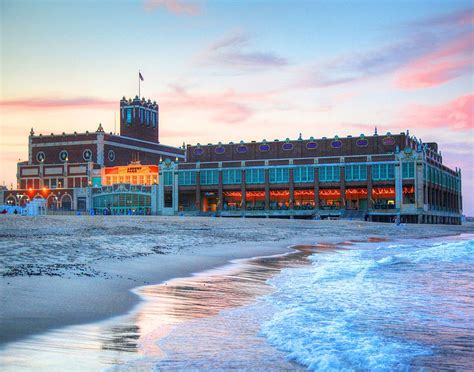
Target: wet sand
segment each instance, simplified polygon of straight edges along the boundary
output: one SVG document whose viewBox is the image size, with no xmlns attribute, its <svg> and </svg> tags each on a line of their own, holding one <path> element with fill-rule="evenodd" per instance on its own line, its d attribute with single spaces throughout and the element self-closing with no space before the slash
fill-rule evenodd
<svg viewBox="0 0 474 372">
<path fill-rule="evenodd" d="M 214 317 L 226 310 L 244 306 L 251 303 L 258 297 L 271 293 L 274 289 L 266 282 L 269 278 L 286 268 L 303 266 L 310 264 L 307 257 L 315 253 L 326 254 L 348 249 L 355 242 L 342 242 L 311 245 L 292 246 L 290 252 L 278 255 L 235 260 L 228 264 L 187 277 L 173 279 L 157 285 L 146 285 L 133 290 L 143 301 L 128 314 L 105 321 L 87 325 L 68 327 L 9 344 L 0 352 L 0 357 L 9 371 L 19 368 L 31 368 L 45 370 L 59 370 L 68 369 L 80 362 L 80 369 L 98 370 L 105 368 L 150 370 L 156 365 L 166 369 L 166 356 L 175 348 L 179 348 L 182 353 L 189 345 L 173 345 L 173 341 L 167 338 L 170 333 L 188 326 L 197 320 Z M 257 343 L 261 359 L 260 370 L 271 369 L 278 363 L 278 368 L 295 370 L 304 369 L 297 364 L 285 360 L 284 355 L 267 344 L 264 338 L 257 336 L 257 330 L 247 329 L 243 337 L 249 338 L 242 344 Z M 222 344 L 215 347 L 222 352 Z M 86 351 L 88 360 L 82 360 Z M 237 363 L 233 368 L 240 368 Z M 203 337 L 201 329 L 199 337 Z M 216 331 L 212 325 L 212 332 Z"/>
</svg>

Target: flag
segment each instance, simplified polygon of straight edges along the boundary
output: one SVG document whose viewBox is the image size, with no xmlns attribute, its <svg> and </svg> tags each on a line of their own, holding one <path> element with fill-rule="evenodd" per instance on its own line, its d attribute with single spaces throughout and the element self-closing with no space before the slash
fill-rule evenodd
<svg viewBox="0 0 474 372">
<path fill-rule="evenodd" d="M 139 77 L 141 81 L 144 81 L 144 79 L 140 71 L 139 73 Z"/>
</svg>

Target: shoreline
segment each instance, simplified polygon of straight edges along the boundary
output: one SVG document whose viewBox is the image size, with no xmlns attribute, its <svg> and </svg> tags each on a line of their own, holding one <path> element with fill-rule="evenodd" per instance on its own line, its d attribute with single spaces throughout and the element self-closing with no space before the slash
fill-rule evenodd
<svg viewBox="0 0 474 372">
<path fill-rule="evenodd" d="M 134 291 L 144 285 L 156 285 L 227 265 L 234 260 L 293 253 L 291 246 L 298 245 L 312 245 L 324 241 L 330 243 L 374 236 L 386 238 L 392 230 L 398 231 L 391 225 L 345 221 L 330 221 L 330 224 L 311 221 L 300 223 L 273 221 L 248 220 L 235 222 L 244 225 L 275 225 L 277 229 L 285 226 L 293 231 L 292 235 L 276 241 L 234 242 L 230 244 L 198 245 L 179 254 L 155 254 L 115 261 L 106 260 L 96 262 L 93 267 L 108 274 L 109 278 L 66 276 L 68 277 L 42 276 L 33 277 L 23 276 L 0 278 L 2 290 L 1 299 L 5 305 L 1 314 L 0 349 L 12 342 L 67 326 L 85 324 L 101 321 L 132 312 L 142 301 Z M 404 238 L 417 238 L 453 235 L 472 232 L 473 226 L 456 227 L 451 225 L 448 229 L 437 229 L 433 230 L 407 227 L 410 231 Z M 192 222 L 206 223 L 219 225 L 222 221 L 202 219 Z M 295 228 L 299 228 L 306 233 L 294 236 Z M 387 228 L 380 234 L 372 234 L 382 226 Z M 341 230 L 341 226 L 348 230 L 354 230 L 351 235 Z M 314 234 L 312 230 L 322 229 L 324 233 Z M 396 235 L 395 240 L 401 239 Z"/>
<path fill-rule="evenodd" d="M 121 262 L 112 262 L 100 263 L 95 267 L 102 269 L 106 266 L 108 274 L 117 276 L 112 279 L 84 278 L 41 277 L 35 278 L 35 291 L 47 293 L 52 286 L 55 293 L 54 297 L 40 298 L 34 299 L 36 305 L 43 308 L 45 312 L 37 308 L 30 312 L 24 308 L 21 318 L 15 316 L 16 310 L 20 307 L 24 298 L 21 294 L 17 299 L 13 299 L 14 293 L 29 293 L 32 277 L 21 277 L 9 278 L 1 296 L 10 299 L 9 304 L 12 311 L 4 308 L 1 315 L 3 319 L 7 319 L 13 322 L 10 326 L 3 321 L 0 327 L 0 349 L 11 342 L 20 341 L 31 336 L 68 326 L 99 322 L 134 311 L 143 301 L 136 292 L 140 287 L 163 284 L 168 281 L 189 277 L 230 264 L 234 260 L 242 260 L 254 258 L 256 253 L 275 255 L 294 253 L 284 242 L 276 247 L 267 242 L 257 251 L 251 246 L 244 247 L 239 243 L 239 251 L 229 254 L 208 255 L 205 251 L 203 256 L 167 256 L 159 255 L 134 258 Z M 59 312 L 59 317 L 49 317 L 50 309 L 65 303 L 69 307 L 76 309 L 66 317 Z M 28 321 L 30 315 L 39 318 L 43 318 L 41 322 L 33 324 Z M 155 272 L 156 265 L 166 265 L 166 270 Z M 113 296 L 97 297 L 97 294 L 106 294 L 113 290 Z M 90 302 L 94 302 L 95 308 L 88 307 Z"/>
<path fill-rule="evenodd" d="M 229 320 L 243 320 L 233 316 L 234 312 L 254 315 L 249 309 L 258 308 L 266 296 L 271 295 L 276 289 L 268 281 L 286 269 L 298 269 L 312 264 L 308 257 L 317 254 L 332 254 L 353 249 L 372 249 L 389 246 L 397 241 L 407 244 L 420 239 L 414 238 L 390 240 L 376 237 L 370 237 L 365 241 L 355 239 L 326 243 L 322 242 L 313 244 L 288 246 L 289 251 L 276 254 L 233 259 L 221 265 L 180 277 L 175 277 L 157 284 L 143 285 L 130 290 L 141 300 L 126 313 L 92 323 L 64 327 L 8 344 L 0 350 L 0 356 L 6 361 L 7 371 L 27 365 L 46 370 L 62 370 L 65 365 L 81 361 L 84 351 L 89 352 L 83 368 L 98 370 L 119 365 L 121 369 L 151 370 L 155 368 L 167 368 L 169 364 L 181 367 L 186 350 L 181 350 L 180 339 L 189 337 L 194 331 L 198 340 L 207 327 L 212 331 L 211 345 L 205 343 L 204 356 L 209 349 L 220 350 L 219 339 L 214 339 L 214 333 L 231 332 L 227 336 L 234 337 L 236 330 L 221 329 L 220 323 L 230 325 Z M 255 327 L 272 315 L 270 311 L 264 319 L 257 314 L 258 322 L 245 322 L 238 336 L 242 345 L 242 339 L 257 343 L 262 370 L 271 370 L 275 365 L 282 369 L 306 370 L 305 366 L 286 358 L 286 353 L 268 342 L 267 338 L 260 336 Z M 245 367 L 245 362 L 239 361 L 240 354 L 229 363 L 232 368 Z M 60 357 L 63 348 L 71 350 L 66 357 Z M 449 235 L 455 240 L 465 234 Z M 434 241 L 447 238 L 439 236 L 428 240 Z M 31 351 L 32 355 L 23 356 L 25 350 Z M 199 341 L 195 346 L 198 350 L 202 346 Z M 249 352 L 240 348 L 239 353 Z M 199 351 L 194 354 L 202 355 Z"/>
<path fill-rule="evenodd" d="M 301 267 L 312 264 L 307 258 L 314 253 L 325 253 L 343 249 L 354 244 L 364 244 L 343 241 L 339 243 L 292 245 L 287 247 L 285 252 L 267 255 L 231 259 L 223 264 L 181 277 L 171 278 L 160 283 L 143 285 L 130 290 L 141 300 L 126 313 L 95 322 L 79 325 L 67 326 L 6 344 L 0 351 L 6 354 L 6 359 L 14 367 L 29 363 L 28 360 L 42 369 L 60 370 L 65 360 L 51 361 L 53 355 L 57 354 L 56 348 L 64 342 L 73 342 L 67 348 L 76 349 L 75 345 L 82 347 L 87 344 L 94 345 L 97 341 L 89 333 L 108 335 L 100 337 L 101 348 L 87 347 L 88 352 L 97 353 L 106 350 L 117 352 L 133 352 L 130 358 L 124 357 L 121 363 L 135 363 L 134 358 L 144 355 L 150 358 L 145 367 L 152 369 L 153 364 L 167 355 L 161 349 L 161 343 L 178 327 L 185 327 L 188 323 L 217 316 L 223 311 L 231 311 L 254 303 L 260 297 L 271 293 L 275 289 L 266 281 L 285 269 Z M 292 370 L 305 369 L 298 364 L 284 360 L 283 354 L 267 344 L 267 348 L 280 355 L 281 363 Z M 112 367 L 112 365 L 96 365 L 92 363 L 86 367 L 91 369 Z M 35 354 L 37 345 L 48 345 L 39 355 Z M 33 351 L 33 356 L 21 357 L 23 349 Z M 114 356 L 106 355 L 103 360 L 113 360 Z M 145 362 L 140 359 L 140 368 L 143 369 Z M 179 288 L 185 288 L 185 292 L 180 295 Z M 67 357 L 73 359 L 79 356 L 74 354 Z M 152 317 L 152 322 L 148 322 L 147 317 Z M 51 356 L 44 356 L 44 351 Z"/>
</svg>

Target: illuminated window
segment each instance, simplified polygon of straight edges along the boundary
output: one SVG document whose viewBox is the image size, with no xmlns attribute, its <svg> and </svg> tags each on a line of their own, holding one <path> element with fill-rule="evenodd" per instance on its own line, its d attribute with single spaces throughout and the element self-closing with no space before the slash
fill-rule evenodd
<svg viewBox="0 0 474 372">
<path fill-rule="evenodd" d="M 129 126 L 132 122 L 132 109 L 130 108 L 128 109 L 127 110 L 127 124 L 129 124 Z"/>
</svg>

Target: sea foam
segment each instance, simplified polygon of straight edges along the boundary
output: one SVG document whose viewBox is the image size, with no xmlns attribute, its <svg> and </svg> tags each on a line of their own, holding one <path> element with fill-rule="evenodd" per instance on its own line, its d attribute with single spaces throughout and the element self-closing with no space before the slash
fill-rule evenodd
<svg viewBox="0 0 474 372">
<path fill-rule="evenodd" d="M 428 365 L 434 354 L 441 351 L 436 345 L 436 334 L 442 333 L 444 337 L 455 339 L 462 335 L 474 341 L 474 332 L 457 333 L 457 327 L 472 327 L 472 315 L 469 316 L 469 300 L 463 292 L 472 288 L 474 261 L 474 240 L 461 240 L 427 244 L 390 246 L 352 249 L 331 254 L 315 254 L 311 256 L 312 265 L 308 268 L 288 269 L 269 281 L 277 290 L 264 299 L 277 309 L 272 318 L 262 324 L 261 331 L 271 344 L 288 353 L 288 358 L 314 370 L 406 370 L 423 358 Z M 455 355 L 460 351 L 450 349 L 443 352 Z"/>
</svg>

